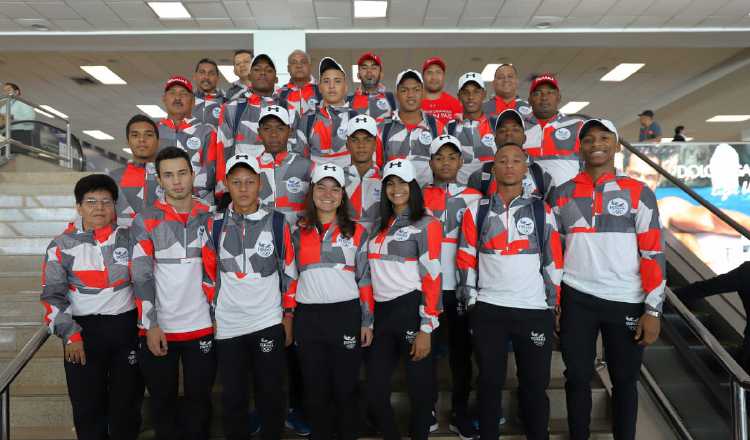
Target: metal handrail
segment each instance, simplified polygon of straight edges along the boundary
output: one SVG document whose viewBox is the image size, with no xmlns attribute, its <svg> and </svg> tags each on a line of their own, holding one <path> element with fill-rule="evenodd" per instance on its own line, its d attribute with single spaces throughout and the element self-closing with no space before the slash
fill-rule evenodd
<svg viewBox="0 0 750 440">
<path fill-rule="evenodd" d="M 43 345 L 49 337 L 49 327 L 42 324 L 21 350 L 10 362 L 0 374 L 0 440 L 10 440 L 10 386 L 21 372 Z"/>
</svg>

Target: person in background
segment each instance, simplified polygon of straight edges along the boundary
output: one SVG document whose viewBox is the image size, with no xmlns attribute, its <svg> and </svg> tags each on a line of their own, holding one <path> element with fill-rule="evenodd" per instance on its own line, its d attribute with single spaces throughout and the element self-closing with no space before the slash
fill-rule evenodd
<svg viewBox="0 0 750 440">
<path fill-rule="evenodd" d="M 523 118 L 527 118 L 531 116 L 532 112 L 529 102 L 518 97 L 518 93 L 519 75 L 516 67 L 510 63 L 504 63 L 499 65 L 495 72 L 493 82 L 492 81 L 495 96 L 486 101 L 483 106 L 483 113 L 489 117 L 495 117 L 505 110 L 510 109 L 516 110 L 521 114 Z"/>
<path fill-rule="evenodd" d="M 384 75 L 382 61 L 380 57 L 372 52 L 366 52 L 360 56 L 357 63 L 358 67 L 357 75 L 361 83 L 359 88 L 351 95 L 347 99 L 349 106 L 359 114 L 366 114 L 374 118 L 380 124 L 389 121 L 396 110 L 396 101 L 393 94 L 386 89 L 385 85 L 381 83 Z"/>
<path fill-rule="evenodd" d="M 297 49 L 289 55 L 287 68 L 290 75 L 290 81 L 279 90 L 279 95 L 282 100 L 286 101 L 288 110 L 296 112 L 299 119 L 303 115 L 315 111 L 322 100 L 320 92 L 311 75 L 311 59 L 309 54 L 304 51 Z"/>
<path fill-rule="evenodd" d="M 680 125 L 675 127 L 672 142 L 686 142 L 686 139 L 683 133 L 685 129 L 684 125 Z"/>
<path fill-rule="evenodd" d="M 425 83 L 425 97 L 422 102 L 422 110 L 426 113 L 434 117 L 443 124 L 447 124 L 449 121 L 461 118 L 462 108 L 461 104 L 457 98 L 444 91 L 445 84 L 446 68 L 445 60 L 437 56 L 426 59 L 422 66 L 422 73 Z"/>
<path fill-rule="evenodd" d="M 44 321 L 51 333 L 61 338 L 64 349 L 64 367 L 77 438 L 84 440 L 135 440 L 139 434 L 141 418 L 140 406 L 143 395 L 143 386 L 138 367 L 138 339 L 137 316 L 129 267 L 133 257 L 128 228 L 115 225 L 115 203 L 119 197 L 115 180 L 103 174 L 93 174 L 82 178 L 76 183 L 74 191 L 79 218 L 48 245 L 42 268 L 42 287 L 41 300 L 45 310 Z"/>
<path fill-rule="evenodd" d="M 32 121 L 36 119 L 35 113 L 32 107 L 23 102 L 14 100 L 10 104 L 6 104 L 0 108 L 0 127 L 4 127 L 5 125 L 14 121 Z M 17 123 L 11 125 L 11 138 L 24 144 L 31 146 L 33 125 L 32 123 Z M 3 84 L 2 90 L 5 95 L 14 98 L 21 96 L 21 89 L 16 83 L 7 82 Z M 10 105 L 10 121 L 5 120 L 8 112 L 8 105 Z M 4 135 L 3 131 L 0 135 Z"/>
<path fill-rule="evenodd" d="M 195 86 L 194 99 L 192 114 L 193 118 L 201 122 L 212 126 L 214 130 L 218 127 L 218 123 L 221 107 L 226 100 L 223 90 L 217 88 L 219 77 L 218 65 L 212 59 L 206 58 L 202 58 L 196 65 L 195 71 L 193 75 L 193 82 Z"/>
<path fill-rule="evenodd" d="M 234 81 L 226 91 L 225 96 L 227 101 L 235 100 L 252 88 L 251 69 L 251 64 L 254 58 L 253 51 L 246 49 L 239 49 L 234 52 L 233 57 L 233 72 L 238 78 L 238 80 Z"/>
<path fill-rule="evenodd" d="M 639 135 L 638 142 L 660 142 L 662 134 L 661 126 L 654 120 L 654 112 L 651 110 L 645 110 L 638 115 L 640 124 Z"/>
</svg>

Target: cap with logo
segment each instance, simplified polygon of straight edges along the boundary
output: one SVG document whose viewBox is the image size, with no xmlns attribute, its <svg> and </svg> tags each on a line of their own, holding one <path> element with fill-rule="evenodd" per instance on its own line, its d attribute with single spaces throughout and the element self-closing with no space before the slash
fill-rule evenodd
<svg viewBox="0 0 750 440">
<path fill-rule="evenodd" d="M 341 187 L 345 187 L 345 177 L 344 172 L 342 168 L 332 163 L 318 163 L 315 167 L 312 174 L 311 180 L 313 184 L 320 182 L 323 179 L 329 177 L 334 179 Z"/>
<path fill-rule="evenodd" d="M 654 116 L 654 112 L 651 110 L 644 110 L 637 116 L 645 116 L 653 118 Z"/>
<path fill-rule="evenodd" d="M 248 154 L 236 154 L 229 158 L 226 163 L 226 174 L 228 175 L 235 166 L 242 164 L 246 165 L 252 169 L 256 174 L 260 174 L 261 170 L 257 158 Z"/>
<path fill-rule="evenodd" d="M 178 75 L 173 75 L 166 81 L 164 89 L 165 92 L 171 88 L 175 86 L 182 86 L 191 93 L 193 93 L 193 89 L 192 84 L 188 79 L 182 76 Z"/>
<path fill-rule="evenodd" d="M 494 130 L 496 131 L 501 126 L 502 122 L 510 118 L 515 119 L 524 131 L 525 127 L 524 119 L 518 111 L 514 109 L 505 109 L 498 115 L 495 121 Z"/>
<path fill-rule="evenodd" d="M 416 173 L 413 165 L 408 159 L 395 159 L 387 162 L 383 169 L 383 176 L 382 180 L 385 181 L 390 176 L 397 176 L 406 182 L 410 182 L 416 179 Z"/>
<path fill-rule="evenodd" d="M 321 75 L 326 71 L 332 69 L 341 71 L 346 77 L 346 72 L 342 66 L 334 59 L 330 57 L 325 57 L 320 60 L 319 66 L 319 75 L 323 76 Z"/>
<path fill-rule="evenodd" d="M 539 86 L 543 84 L 547 84 L 552 86 L 559 91 L 559 86 L 558 81 L 553 74 L 549 73 L 545 73 L 540 75 L 539 75 L 532 80 L 530 88 L 530 93 L 533 93 Z"/>
<path fill-rule="evenodd" d="M 614 124 L 610 120 L 604 119 L 589 119 L 584 122 L 580 127 L 578 136 L 579 140 L 584 138 L 589 129 L 596 126 L 601 128 L 614 134 L 619 143 L 619 135 L 617 130 Z"/>
<path fill-rule="evenodd" d="M 432 140 L 430 147 L 430 154 L 431 156 L 435 154 L 445 145 L 450 145 L 454 147 L 454 149 L 461 153 L 461 144 L 459 140 L 455 137 L 451 135 L 441 135 Z"/>
<path fill-rule="evenodd" d="M 352 136 L 356 132 L 360 130 L 364 130 L 372 136 L 376 138 L 378 134 L 377 125 L 375 119 L 368 115 L 357 115 L 349 120 L 347 127 L 347 137 Z"/>
<path fill-rule="evenodd" d="M 382 62 L 381 58 L 372 52 L 367 52 L 363 54 L 362 54 L 358 60 L 356 65 L 362 65 L 365 61 L 370 60 L 382 68 Z"/>
<path fill-rule="evenodd" d="M 409 78 L 414 79 L 421 84 L 425 84 L 424 83 L 422 76 L 419 72 L 413 69 L 408 69 L 401 72 L 397 75 L 396 82 L 396 88 L 401 84 L 401 82 Z"/>
<path fill-rule="evenodd" d="M 423 63 L 422 68 L 422 72 L 424 73 L 430 66 L 435 65 L 439 66 L 445 73 L 446 69 L 446 64 L 444 60 L 440 57 L 436 56 L 435 57 L 431 57 L 426 59 Z"/>
<path fill-rule="evenodd" d="M 484 82 L 480 73 L 474 72 L 469 72 L 464 74 L 459 78 L 458 85 L 459 92 L 467 83 L 473 83 L 484 90 L 485 88 Z"/>
<path fill-rule="evenodd" d="M 261 108 L 260 115 L 258 121 L 259 125 L 266 117 L 274 117 L 278 118 L 281 122 L 288 126 L 290 123 L 289 114 L 287 110 L 283 107 L 276 105 L 270 105 L 265 107 Z"/>
<path fill-rule="evenodd" d="M 253 58 L 251 63 L 251 67 L 254 67 L 257 63 L 261 61 L 266 61 L 276 72 L 276 68 L 274 63 L 270 56 L 264 53 L 262 53 L 257 55 Z"/>
</svg>

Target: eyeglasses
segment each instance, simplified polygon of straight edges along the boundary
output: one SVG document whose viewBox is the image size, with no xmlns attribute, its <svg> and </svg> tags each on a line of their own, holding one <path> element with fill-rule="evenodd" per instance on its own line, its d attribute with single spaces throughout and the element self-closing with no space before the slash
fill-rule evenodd
<svg viewBox="0 0 750 440">
<path fill-rule="evenodd" d="M 98 205 L 103 207 L 105 208 L 110 207 L 114 205 L 114 201 L 111 199 L 102 199 L 100 200 L 92 198 L 91 198 L 83 200 L 83 205 L 89 208 L 94 208 Z"/>
</svg>

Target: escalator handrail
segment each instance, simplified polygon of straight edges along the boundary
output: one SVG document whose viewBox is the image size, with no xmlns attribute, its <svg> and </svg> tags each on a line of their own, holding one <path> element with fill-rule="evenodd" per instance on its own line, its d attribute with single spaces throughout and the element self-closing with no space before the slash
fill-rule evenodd
<svg viewBox="0 0 750 440">
<path fill-rule="evenodd" d="M 672 175 L 659 165 L 654 162 L 645 154 L 634 147 L 624 139 L 620 139 L 620 143 L 629 151 L 634 154 L 647 164 L 657 170 L 661 175 L 690 196 L 700 204 L 739 233 L 750 240 L 750 232 L 744 227 L 721 210 L 709 202 L 677 178 Z"/>
<path fill-rule="evenodd" d="M 670 303 L 695 335 L 712 353 L 727 372 L 744 388 L 750 388 L 750 376 L 726 350 L 716 338 L 676 295 L 668 288 L 666 288 L 665 294 Z"/>
<path fill-rule="evenodd" d="M 0 101 L 10 100 L 11 102 L 16 101 L 21 102 L 39 111 L 44 112 L 44 114 L 53 119 L 64 121 L 66 123 L 70 122 L 69 118 L 65 118 L 42 108 L 38 105 L 32 102 L 20 97 L 16 96 L 7 95 L 0 93 Z"/>
<path fill-rule="evenodd" d="M 38 147 L 27 145 L 17 141 L 13 140 L 13 144 L 17 147 L 27 149 L 31 151 L 37 150 L 42 151 L 46 154 L 55 156 L 61 160 L 66 160 L 68 159 L 56 153 L 45 150 Z M 26 123 L 31 124 L 38 124 L 59 130 L 66 130 L 53 124 L 44 121 L 36 120 L 14 120 L 10 122 L 11 129 L 14 124 L 22 124 Z M 85 164 L 85 155 L 82 148 L 80 140 L 76 136 L 71 134 L 71 141 L 74 136 L 78 141 L 78 145 L 68 145 L 68 147 L 77 151 L 80 161 Z M 70 159 L 76 160 L 74 157 Z"/>
</svg>

